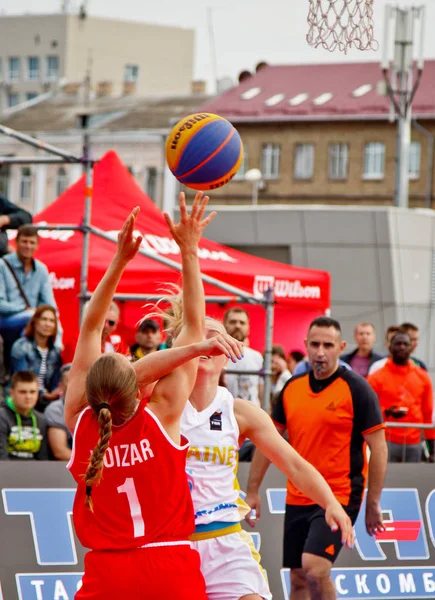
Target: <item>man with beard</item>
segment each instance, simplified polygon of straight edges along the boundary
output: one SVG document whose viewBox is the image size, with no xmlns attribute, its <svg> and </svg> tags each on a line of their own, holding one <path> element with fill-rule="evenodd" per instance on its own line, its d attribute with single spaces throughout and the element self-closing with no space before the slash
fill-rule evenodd
<svg viewBox="0 0 435 600">
<path fill-rule="evenodd" d="M 231 394 L 236 397 L 251 401 L 258 406 L 262 406 L 262 399 L 259 398 L 259 376 L 254 374 L 243 374 L 243 371 L 254 372 L 259 372 L 263 367 L 263 357 L 259 352 L 246 345 L 250 329 L 249 314 L 242 308 L 238 307 L 234 307 L 226 311 L 223 323 L 227 333 L 239 341 L 244 343 L 244 353 L 243 358 L 236 363 L 231 365 L 229 371 L 240 371 L 240 374 L 228 374 L 226 378 L 226 385 Z"/>
<path fill-rule="evenodd" d="M 433 395 L 431 379 L 426 371 L 416 365 L 411 358 L 412 344 L 409 334 L 404 331 L 400 330 L 392 338 L 390 344 L 390 356 L 384 366 L 368 377 L 368 381 L 378 396 L 386 421 L 397 423 L 403 422 L 412 423 L 430 424 L 434 421 L 432 417 L 433 407 Z M 420 462 L 422 457 L 421 432 L 418 428 L 391 428 L 386 430 L 390 462 Z M 435 431 L 431 429 L 424 429 L 424 436 L 428 445 L 429 457 L 429 462 L 435 462 Z"/>
</svg>

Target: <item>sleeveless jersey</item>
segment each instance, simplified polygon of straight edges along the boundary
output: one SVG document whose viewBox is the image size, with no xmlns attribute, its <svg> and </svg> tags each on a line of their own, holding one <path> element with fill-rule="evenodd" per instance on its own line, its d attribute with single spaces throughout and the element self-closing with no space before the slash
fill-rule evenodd
<svg viewBox="0 0 435 600">
<path fill-rule="evenodd" d="M 240 489 L 237 480 L 239 428 L 234 414 L 234 398 L 226 388 L 218 387 L 214 400 L 205 410 L 198 412 L 188 400 L 181 419 L 181 431 L 189 440 L 190 445 L 187 457 L 186 469 L 195 512 L 195 524 L 199 525 L 217 522 L 239 522 L 246 512 L 242 514 L 239 509 L 247 506 L 239 498 Z"/>
<path fill-rule="evenodd" d="M 77 535 L 82 545 L 93 550 L 130 549 L 153 543 L 172 543 L 188 539 L 194 528 L 193 506 L 185 471 L 188 442 L 182 437 L 182 446 L 178 446 L 169 438 L 159 420 L 142 402 L 133 417 L 121 426 L 113 426 L 113 434 L 105 455 L 102 477 L 99 483 L 92 486 L 93 513 L 85 504 L 85 485 L 83 479 L 91 453 L 99 440 L 99 426 L 94 411 L 88 407 L 79 416 L 74 435 L 73 453 L 68 466 L 78 485 L 73 508 L 73 519 Z"/>
</svg>

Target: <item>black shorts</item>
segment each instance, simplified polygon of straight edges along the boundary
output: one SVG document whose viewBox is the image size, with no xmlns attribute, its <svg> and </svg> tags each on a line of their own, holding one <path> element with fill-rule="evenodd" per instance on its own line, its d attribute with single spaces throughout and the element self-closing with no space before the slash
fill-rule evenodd
<svg viewBox="0 0 435 600">
<path fill-rule="evenodd" d="M 289 568 L 302 568 L 302 553 L 308 553 L 325 558 L 334 563 L 342 547 L 341 531 L 332 532 L 325 519 L 325 510 L 318 505 L 301 506 L 297 505 L 286 505 L 284 528 L 283 566 Z M 358 515 L 359 506 L 344 507 L 354 525 Z"/>
</svg>

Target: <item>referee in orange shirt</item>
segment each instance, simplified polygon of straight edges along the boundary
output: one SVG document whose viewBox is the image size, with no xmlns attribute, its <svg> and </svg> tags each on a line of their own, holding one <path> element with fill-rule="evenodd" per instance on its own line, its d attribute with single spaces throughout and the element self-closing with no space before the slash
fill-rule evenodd
<svg viewBox="0 0 435 600">
<path fill-rule="evenodd" d="M 278 431 L 283 434 L 287 430 L 290 444 L 323 475 L 335 495 L 355 523 L 362 501 L 368 465 L 368 486 L 366 516 L 367 531 L 371 535 L 384 529 L 379 502 L 387 465 L 387 449 L 383 419 L 377 396 L 363 377 L 338 365 L 339 358 L 346 345 L 341 336 L 340 324 L 332 318 L 320 317 L 311 322 L 305 342 L 312 372 L 291 378 L 279 395 L 272 416 Z M 331 531 L 326 522 L 324 510 L 303 494 L 288 480 L 284 532 L 284 567 L 290 568 L 291 600 L 334 600 L 337 592 L 330 577 L 330 570 L 342 547 L 340 531 Z M 260 515 L 259 487 L 270 463 L 263 455 L 256 451 L 251 467 L 246 502 Z M 366 458 L 366 442 L 371 452 L 369 467 Z M 247 522 L 254 524 L 248 515 Z"/>
</svg>

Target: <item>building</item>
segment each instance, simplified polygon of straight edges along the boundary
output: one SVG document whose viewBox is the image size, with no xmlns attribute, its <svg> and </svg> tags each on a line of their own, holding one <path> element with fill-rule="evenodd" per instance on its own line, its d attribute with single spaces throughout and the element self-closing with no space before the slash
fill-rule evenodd
<svg viewBox="0 0 435 600">
<path fill-rule="evenodd" d="M 200 92 L 183 95 L 167 95 L 144 98 L 133 96 L 96 98 L 85 108 L 78 94 L 59 94 L 52 98 L 9 114 L 1 123 L 13 129 L 24 132 L 77 155 L 82 155 L 83 131 L 79 128 L 78 115 L 84 112 L 90 113 L 89 124 L 92 157 L 97 158 L 114 148 L 131 171 L 138 184 L 158 205 L 162 206 L 163 178 L 165 163 L 165 142 L 171 126 L 183 116 L 194 112 L 208 97 Z M 33 157 L 47 154 L 0 133 L 0 191 L 15 203 L 22 206 L 31 212 L 36 213 L 59 196 L 64 190 L 81 176 L 82 168 L 80 164 L 50 165 L 41 164 L 15 165 L 1 164 L 1 156 L 20 157 Z"/>
<path fill-rule="evenodd" d="M 0 95 L 2 99 L 0 109 L 16 105 L 59 86 L 77 87 L 89 74 L 92 91 L 99 96 L 114 95 L 188 94 L 191 86 L 194 62 L 194 31 L 189 29 L 102 18 L 90 17 L 82 11 L 78 14 L 55 14 L 10 16 L 0 15 Z"/>
<path fill-rule="evenodd" d="M 251 168 L 259 168 L 264 176 L 257 201 L 261 204 L 323 204 L 392 205 L 395 182 L 397 123 L 393 121 L 390 101 L 386 95 L 382 73 L 378 63 L 347 63 L 340 64 L 269 66 L 261 63 L 254 74 L 242 73 L 240 84 L 202 106 L 200 111 L 216 113 L 226 117 L 234 123 L 243 139 L 245 151 L 244 163 L 233 181 L 213 193 L 214 203 L 247 204 L 252 202 L 252 184 L 244 181 L 244 173 Z M 419 123 L 413 127 L 409 159 L 409 188 L 410 206 L 432 206 L 434 199 L 433 185 L 434 169 L 432 148 L 435 131 L 435 98 L 432 88 L 435 72 L 435 60 L 427 60 L 425 64 L 422 79 L 413 103 L 413 116 Z"/>
</svg>

